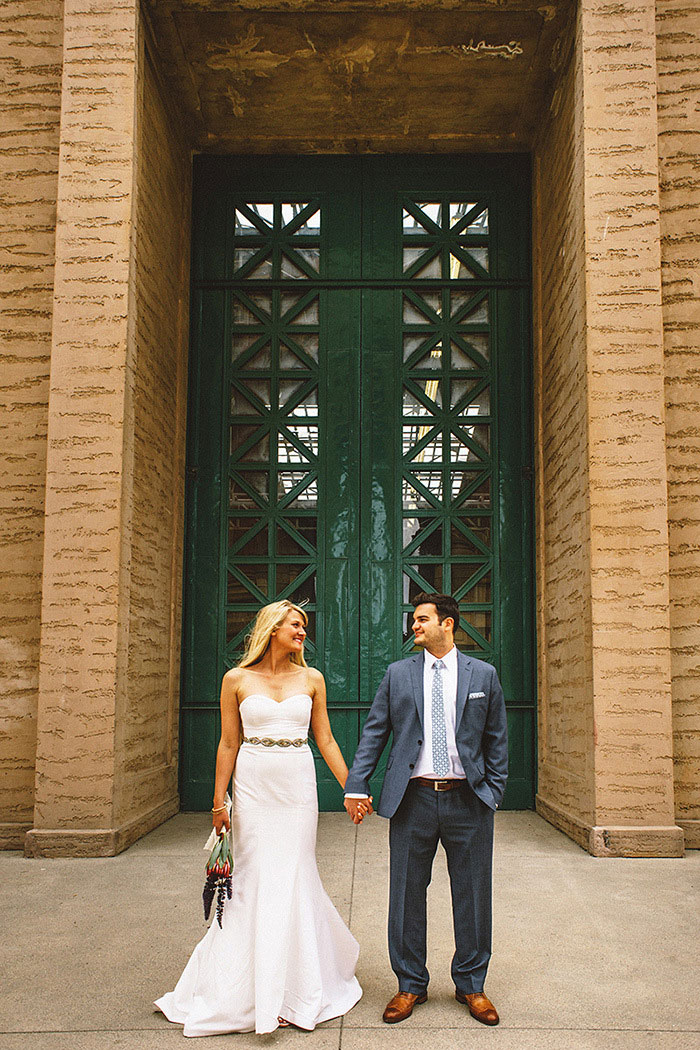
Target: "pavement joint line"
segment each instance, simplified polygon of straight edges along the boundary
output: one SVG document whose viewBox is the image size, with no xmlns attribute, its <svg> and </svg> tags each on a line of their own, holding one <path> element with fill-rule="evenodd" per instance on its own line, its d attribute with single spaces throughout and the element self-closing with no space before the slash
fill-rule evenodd
<svg viewBox="0 0 700 1050">
<path fill-rule="evenodd" d="M 358 825 L 354 825 L 352 866 L 350 892 L 348 914 L 348 928 L 351 929 L 355 881 L 358 835 Z M 342 1050 L 343 1035 L 345 1016 L 343 1015 L 340 1019 L 338 1050 Z"/>
<path fill-rule="evenodd" d="M 352 860 L 351 882 L 348 918 L 348 927 L 350 927 L 352 922 L 352 914 L 354 895 L 357 853 L 358 835 L 358 825 L 355 825 L 354 830 L 353 855 Z"/>
<path fill-rule="evenodd" d="M 682 1035 L 700 1033 L 700 1029 L 692 1029 L 636 1027 L 623 1028 L 619 1027 L 598 1027 L 572 1026 L 554 1027 L 534 1027 L 510 1025 L 501 1020 L 498 1027 L 503 1031 L 531 1033 L 545 1032 L 640 1033 L 671 1034 Z M 410 1028 L 414 1033 L 442 1031 L 456 1031 L 466 1029 L 464 1024 L 457 1025 L 424 1025 Z M 384 1030 L 384 1025 L 365 1025 L 348 1026 L 348 1031 L 375 1031 Z M 476 1028 L 471 1023 L 468 1030 L 475 1031 L 484 1031 Z"/>
<path fill-rule="evenodd" d="M 636 1027 L 587 1027 L 583 1026 L 535 1027 L 508 1025 L 501 1020 L 498 1030 L 529 1033 L 546 1032 L 576 1032 L 677 1034 L 681 1035 L 700 1033 L 700 1029 L 696 1028 L 691 1029 Z M 124 1034 L 139 1032 L 150 1032 L 165 1033 L 182 1038 L 182 1028 L 138 1027 L 120 1028 L 43 1029 L 23 1030 L 0 1030 L 0 1035 L 23 1035 L 114 1034 Z M 426 1032 L 465 1030 L 464 1024 L 458 1025 L 438 1025 L 411 1027 L 413 1033 Z M 384 1024 L 373 1025 L 348 1025 L 348 1032 L 386 1031 Z M 315 1031 L 324 1031 L 323 1023 L 316 1027 Z M 470 1025 L 470 1031 L 483 1031 Z M 253 1032 L 227 1034 L 254 1034 Z M 335 1030 L 331 1026 L 327 1031 Z"/>
</svg>

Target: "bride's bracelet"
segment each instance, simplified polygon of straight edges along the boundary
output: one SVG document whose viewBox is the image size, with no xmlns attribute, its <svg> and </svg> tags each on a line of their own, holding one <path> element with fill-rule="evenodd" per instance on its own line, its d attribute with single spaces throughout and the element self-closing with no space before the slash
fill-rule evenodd
<svg viewBox="0 0 700 1050">
<path fill-rule="evenodd" d="M 214 814 L 218 813 L 216 812 L 221 812 L 227 809 L 227 805 L 224 805 L 216 808 L 212 808 L 211 811 Z"/>
</svg>

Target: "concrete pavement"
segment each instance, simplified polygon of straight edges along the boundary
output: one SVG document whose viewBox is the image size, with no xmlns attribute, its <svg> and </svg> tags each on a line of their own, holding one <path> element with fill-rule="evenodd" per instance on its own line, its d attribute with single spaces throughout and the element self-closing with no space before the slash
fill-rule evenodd
<svg viewBox="0 0 700 1050">
<path fill-rule="evenodd" d="M 287 1029 L 264 1037 L 237 1035 L 197 1040 L 201 1050 L 229 1044 L 239 1050 L 272 1046 L 276 1050 L 467 1050 L 696 1050 L 700 1045 L 700 851 L 689 852 L 683 860 L 603 860 L 591 858 L 532 812 L 497 814 L 494 952 L 486 988 L 502 1016 L 499 1028 L 483 1028 L 454 999 L 449 970 L 452 947 L 451 913 L 444 853 L 438 852 L 429 903 L 430 999 L 407 1021 L 391 1027 L 381 1023 L 383 1006 L 396 989 L 386 950 L 387 822 L 373 815 L 357 830 L 342 813 L 321 815 L 317 856 L 324 885 L 362 946 L 358 974 L 365 996 L 350 1014 L 307 1033 Z M 207 814 L 180 814 L 116 858 L 87 860 L 26 860 L 19 854 L 0 854 L 3 974 L 0 1001 L 0 1050 L 174 1050 L 184 1045 L 180 1027 L 169 1024 L 151 1005 L 153 999 L 173 987 L 194 945 L 204 932 L 201 898 Z"/>
</svg>

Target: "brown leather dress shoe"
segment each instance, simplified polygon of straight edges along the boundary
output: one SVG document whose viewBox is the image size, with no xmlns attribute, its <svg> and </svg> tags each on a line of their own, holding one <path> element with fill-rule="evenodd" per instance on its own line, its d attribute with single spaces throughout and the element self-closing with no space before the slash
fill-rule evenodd
<svg viewBox="0 0 700 1050">
<path fill-rule="evenodd" d="M 390 1000 L 385 1009 L 383 1015 L 383 1021 L 390 1024 L 402 1021 L 411 1015 L 414 1007 L 423 1003 L 427 1000 L 427 994 L 417 995 L 406 992 L 399 992 Z"/>
<path fill-rule="evenodd" d="M 470 1013 L 477 1021 L 487 1025 L 494 1026 L 499 1023 L 499 1016 L 495 1008 L 489 999 L 483 992 L 463 994 L 458 991 L 455 994 L 457 1001 L 467 1005 Z"/>
</svg>

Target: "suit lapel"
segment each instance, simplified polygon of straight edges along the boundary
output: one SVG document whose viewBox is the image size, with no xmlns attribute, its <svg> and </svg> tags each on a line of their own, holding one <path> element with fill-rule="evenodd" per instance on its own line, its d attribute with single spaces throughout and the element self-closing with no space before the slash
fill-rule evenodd
<svg viewBox="0 0 700 1050">
<path fill-rule="evenodd" d="M 424 727 L 424 691 L 423 687 L 424 657 L 422 652 L 414 657 L 410 670 L 415 702 L 422 731 Z"/>
<path fill-rule="evenodd" d="M 473 664 L 469 657 L 458 651 L 457 658 L 458 675 L 457 680 L 456 713 L 455 729 L 459 726 L 462 717 L 464 712 L 467 700 L 473 668 Z"/>
</svg>

